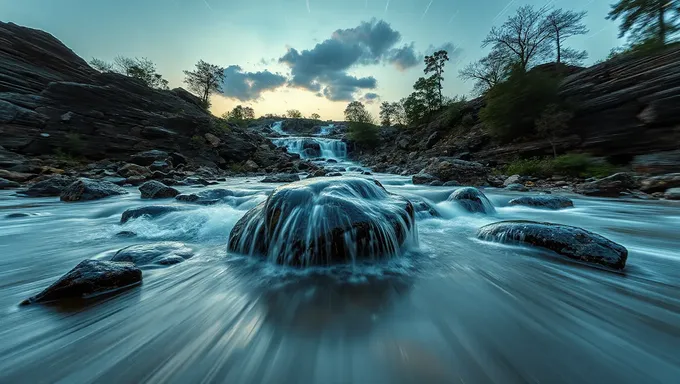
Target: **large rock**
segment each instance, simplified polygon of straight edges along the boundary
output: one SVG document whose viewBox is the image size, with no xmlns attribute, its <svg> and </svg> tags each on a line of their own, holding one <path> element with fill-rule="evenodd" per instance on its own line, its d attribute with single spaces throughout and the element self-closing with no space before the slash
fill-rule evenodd
<svg viewBox="0 0 680 384">
<path fill-rule="evenodd" d="M 143 217 L 156 218 L 171 212 L 181 211 L 183 208 L 175 206 L 165 205 L 156 205 L 154 206 L 146 206 L 134 208 L 126 209 L 121 216 L 120 223 L 123 224 L 127 222 L 132 219 Z"/>
<path fill-rule="evenodd" d="M 86 298 L 132 286 L 140 283 L 142 279 L 142 271 L 131 263 L 94 260 L 84 260 L 50 286 L 38 294 L 26 300 L 22 304 L 46 302 L 68 299 L 79 299 Z"/>
<path fill-rule="evenodd" d="M 594 181 L 581 184 L 576 187 L 576 192 L 586 195 L 608 197 L 616 197 L 620 196 L 622 192 L 627 192 L 638 188 L 639 184 L 635 177 L 629 173 L 616 173 L 616 174 L 600 179 Z"/>
<path fill-rule="evenodd" d="M 179 263 L 191 258 L 194 254 L 191 248 L 180 242 L 163 242 L 159 243 L 134 245 L 129 246 L 118 251 L 111 259 L 111 261 L 118 262 L 129 262 L 139 267 L 143 267 L 157 265 L 167 266 Z"/>
<path fill-rule="evenodd" d="M 443 182 L 454 180 L 466 184 L 481 184 L 485 183 L 485 179 L 490 170 L 479 163 L 454 159 L 437 161 L 424 168 L 421 172 L 422 173 L 430 174 Z"/>
<path fill-rule="evenodd" d="M 156 161 L 164 161 L 169 158 L 169 153 L 164 151 L 158 150 L 151 150 L 142 152 L 136 154 L 131 157 L 130 162 L 142 166 L 148 166 L 152 165 Z"/>
<path fill-rule="evenodd" d="M 506 187 L 510 185 L 520 183 L 521 177 L 521 176 L 516 174 L 516 175 L 509 176 L 503 183 L 503 186 Z"/>
<path fill-rule="evenodd" d="M 10 171 L 8 170 L 0 169 L 0 177 L 12 181 L 22 183 L 27 181 L 35 177 L 36 175 L 28 173 Z"/>
<path fill-rule="evenodd" d="M 155 180 L 151 180 L 146 182 L 139 187 L 141 193 L 141 197 L 149 199 L 169 198 L 173 198 L 181 193 L 176 188 L 169 187 L 164 184 L 160 182 Z"/>
<path fill-rule="evenodd" d="M 118 169 L 118 174 L 123 177 L 128 178 L 135 176 L 149 177 L 153 174 L 148 168 L 140 165 L 134 164 L 126 164 Z"/>
<path fill-rule="evenodd" d="M 121 187 L 112 183 L 106 181 L 94 180 L 85 178 L 81 178 L 73 183 L 63 190 L 60 196 L 61 201 L 69 202 L 95 200 L 111 196 L 127 194 L 128 192 Z"/>
<path fill-rule="evenodd" d="M 38 182 L 32 185 L 27 189 L 21 192 L 21 194 L 30 197 L 45 197 L 60 196 L 65 189 L 76 181 L 76 179 L 72 177 L 61 175 L 56 175 Z"/>
<path fill-rule="evenodd" d="M 636 156 L 631 163 L 633 170 L 639 173 L 660 174 L 676 172 L 680 172 L 680 150 L 676 150 L 672 151 L 666 151 Z"/>
<path fill-rule="evenodd" d="M 628 253 L 626 248 L 599 235 L 577 227 L 557 224 L 526 221 L 506 221 L 484 226 L 478 230 L 477 237 L 483 240 L 506 243 L 525 244 L 545 248 L 572 259 L 584 262 L 602 265 L 616 269 L 624 269 Z"/>
<path fill-rule="evenodd" d="M 179 201 L 205 205 L 209 205 L 218 203 L 225 198 L 234 196 L 234 192 L 230 190 L 224 189 L 210 189 L 194 193 L 177 195 L 175 198 Z"/>
<path fill-rule="evenodd" d="M 376 259 L 399 255 L 403 247 L 417 240 L 413 206 L 406 198 L 388 193 L 378 181 L 359 178 L 320 179 L 316 178 L 301 181 L 278 187 L 265 201 L 249 211 L 235 225 L 230 235 L 229 250 L 233 252 L 263 256 L 276 263 L 298 266 L 319 265 L 354 262 L 367 259 Z"/>
<path fill-rule="evenodd" d="M 299 181 L 300 179 L 298 174 L 291 174 L 279 173 L 281 174 L 270 175 L 261 180 L 261 182 L 266 183 L 288 183 L 292 182 Z"/>
<path fill-rule="evenodd" d="M 422 172 L 412 176 L 412 183 L 415 185 L 429 184 L 435 181 L 441 181 L 432 175 L 425 173 Z"/>
<path fill-rule="evenodd" d="M 680 200 L 680 188 L 670 188 L 672 189 L 668 189 L 664 194 L 664 198 L 668 199 L 669 200 Z"/>
<path fill-rule="evenodd" d="M 669 174 L 657 176 L 646 178 L 641 180 L 640 185 L 640 190 L 646 193 L 663 192 L 670 188 L 675 188 L 680 187 L 680 173 L 672 173 L 674 174 Z"/>
<path fill-rule="evenodd" d="M 559 196 L 525 196 L 510 200 L 509 205 L 518 205 L 527 206 L 535 208 L 542 208 L 556 210 L 566 208 L 573 207 L 574 205 L 572 200 L 568 198 Z"/>
<path fill-rule="evenodd" d="M 495 209 L 493 205 L 485 195 L 479 190 L 473 187 L 464 187 L 456 190 L 449 196 L 447 200 L 457 203 L 460 206 L 467 211 L 473 213 L 480 213 L 491 214 L 495 213 Z"/>
<path fill-rule="evenodd" d="M 0 178 L 0 190 L 9 189 L 14 189 L 20 187 L 20 184 L 16 182 Z"/>
</svg>

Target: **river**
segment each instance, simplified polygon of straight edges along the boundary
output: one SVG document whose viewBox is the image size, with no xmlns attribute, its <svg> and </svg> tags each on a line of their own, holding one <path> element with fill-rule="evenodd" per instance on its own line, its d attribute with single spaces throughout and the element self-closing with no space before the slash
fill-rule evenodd
<svg viewBox="0 0 680 384">
<path fill-rule="evenodd" d="M 406 176 L 346 174 L 378 179 L 390 192 L 431 201 L 443 217 L 418 216 L 418 246 L 399 257 L 380 263 L 302 270 L 272 265 L 258 259 L 226 252 L 230 229 L 246 211 L 265 199 L 276 184 L 262 184 L 258 178 L 231 178 L 217 186 L 237 192 L 223 204 L 207 206 L 183 204 L 187 209 L 154 219 L 140 218 L 121 225 L 120 216 L 125 209 L 153 204 L 140 199 L 135 187 L 127 195 L 90 202 L 62 203 L 56 198 L 21 198 L 8 191 L 0 192 L 0 383 L 455 383 L 678 383 L 680 368 L 680 205 L 669 202 L 573 197 L 575 207 L 555 212 L 507 205 L 510 198 L 528 194 L 485 189 L 497 212 L 491 216 L 466 213 L 445 200 L 455 187 L 414 186 Z M 124 246 L 168 240 L 183 242 L 196 251 L 194 258 L 168 268 L 145 270 L 143 284 L 118 295 L 91 301 L 87 306 L 17 305 L 24 299 L 41 290 L 85 258 L 107 258 Z M 480 226 L 505 219 L 524 219 L 576 225 L 623 244 L 630 252 L 624 273 L 616 273 L 568 261 L 534 249 L 481 242 L 473 236 Z M 137 238 L 116 237 L 119 231 L 136 231 Z M 341 158 L 335 166 L 357 166 Z M 28 213 L 28 217 L 6 218 L 12 213 Z M 183 191 L 197 191 L 190 187 L 179 187 Z M 182 204 L 163 199 L 162 204 Z"/>
</svg>

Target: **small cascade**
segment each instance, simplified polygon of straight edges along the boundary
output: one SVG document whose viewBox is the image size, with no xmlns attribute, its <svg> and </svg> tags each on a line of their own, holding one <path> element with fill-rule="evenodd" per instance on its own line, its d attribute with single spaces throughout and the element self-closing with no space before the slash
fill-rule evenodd
<svg viewBox="0 0 680 384">
<path fill-rule="evenodd" d="M 302 159 L 316 158 L 320 157 L 338 159 L 345 159 L 347 156 L 347 148 L 346 143 L 338 139 L 334 139 L 315 137 L 287 137 L 271 139 L 276 146 L 287 148 L 289 153 L 299 154 Z"/>
<path fill-rule="evenodd" d="M 270 128 L 275 132 L 280 135 L 285 136 L 287 136 L 287 133 L 284 132 L 282 128 L 282 125 L 283 121 L 278 121 L 274 123 L 273 123 L 271 127 Z"/>
<path fill-rule="evenodd" d="M 331 134 L 335 129 L 335 125 L 331 123 L 332 124 L 330 124 L 323 126 L 320 127 L 320 132 L 315 136 L 327 136 Z"/>
</svg>

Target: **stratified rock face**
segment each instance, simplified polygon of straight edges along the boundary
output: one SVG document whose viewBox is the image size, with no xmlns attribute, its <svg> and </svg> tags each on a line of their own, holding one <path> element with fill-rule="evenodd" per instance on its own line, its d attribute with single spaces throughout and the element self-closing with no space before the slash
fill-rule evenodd
<svg viewBox="0 0 680 384">
<path fill-rule="evenodd" d="M 636 156 L 631 163 L 632 167 L 635 172 L 650 174 L 663 174 L 680 172 L 680 150 L 675 150 L 673 151 L 669 151 L 659 152 Z"/>
<path fill-rule="evenodd" d="M 84 260 L 54 283 L 38 294 L 26 300 L 22 304 L 56 301 L 56 300 L 85 298 L 131 286 L 140 283 L 142 279 L 142 271 L 131 263 L 94 260 Z"/>
<path fill-rule="evenodd" d="M 129 193 L 125 189 L 115 184 L 106 181 L 94 180 L 85 178 L 81 178 L 63 190 L 60 196 L 60 201 L 70 202 L 94 200 L 116 195 L 120 195 Z"/>
<path fill-rule="evenodd" d="M 129 262 L 139 267 L 158 265 L 166 266 L 179 263 L 191 258 L 194 254 L 191 248 L 180 242 L 162 242 L 160 243 L 134 245 L 119 250 L 111 259 L 111 261 L 118 262 Z"/>
<path fill-rule="evenodd" d="M 151 199 L 169 198 L 173 198 L 181 193 L 176 188 L 169 187 L 164 184 L 160 182 L 155 180 L 151 180 L 146 182 L 139 187 L 140 192 L 142 198 Z"/>
<path fill-rule="evenodd" d="M 620 196 L 622 192 L 633 190 L 638 188 L 639 184 L 633 175 L 628 173 L 618 173 L 613 175 L 597 180 L 579 185 L 576 189 L 577 192 L 586 195 L 608 197 L 616 197 Z"/>
<path fill-rule="evenodd" d="M 285 185 L 276 189 L 267 200 L 249 211 L 235 225 L 230 235 L 229 250 L 237 253 L 264 256 L 276 263 L 296 266 L 325 265 L 354 262 L 369 259 L 378 259 L 400 255 L 403 247 L 417 242 L 417 232 L 413 206 L 406 198 L 388 193 L 378 181 L 359 178 L 335 178 L 331 180 L 314 178 Z"/>
<path fill-rule="evenodd" d="M 604 237 L 577 227 L 548 223 L 543 223 L 527 221 L 505 221 L 484 226 L 478 230 L 477 237 L 483 240 L 513 244 L 525 244 L 544 248 L 550 250 L 574 260 L 601 265 L 616 269 L 624 269 L 628 253 L 626 248 Z"/>
<path fill-rule="evenodd" d="M 479 213 L 492 214 L 496 212 L 494 206 L 482 192 L 476 188 L 472 187 L 465 187 L 456 190 L 451 194 L 447 200 L 456 203 L 464 209 L 472 213 Z"/>
<path fill-rule="evenodd" d="M 509 205 L 518 205 L 527 206 L 535 208 L 540 208 L 556 210 L 566 208 L 573 207 L 574 205 L 572 200 L 568 198 L 559 196 L 526 196 L 510 200 Z"/>
<path fill-rule="evenodd" d="M 197 98 L 181 88 L 170 91 L 151 89 L 139 80 L 114 73 L 100 73 L 89 67 L 87 63 L 49 33 L 0 21 L 0 144 L 7 150 L 24 156 L 47 155 L 59 150 L 89 159 L 110 159 L 127 160 L 140 152 L 157 151 L 171 157 L 174 167 L 189 159 L 195 164 L 226 168 L 231 163 L 242 163 L 250 159 L 256 160 L 260 167 L 283 171 L 291 159 L 289 155 L 272 147 L 270 142 L 259 135 L 235 126 L 224 127 L 223 123 L 201 108 Z M 135 156 L 133 161 L 148 166 L 153 164 L 148 158 Z M 216 146 L 202 139 L 207 133 L 216 138 Z"/>
</svg>

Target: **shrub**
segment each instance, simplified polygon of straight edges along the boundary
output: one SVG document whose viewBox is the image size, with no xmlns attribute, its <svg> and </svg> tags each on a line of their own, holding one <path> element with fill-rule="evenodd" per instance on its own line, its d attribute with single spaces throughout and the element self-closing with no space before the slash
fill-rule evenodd
<svg viewBox="0 0 680 384">
<path fill-rule="evenodd" d="M 462 125 L 467 128 L 471 127 L 475 125 L 475 118 L 469 112 L 462 117 L 461 122 Z"/>
<path fill-rule="evenodd" d="M 493 136 L 503 141 L 509 141 L 514 138 L 530 135 L 534 133 L 534 124 L 548 104 L 558 104 L 557 90 L 560 78 L 553 73 L 549 73 L 538 71 L 531 71 L 527 72 L 517 69 L 510 76 L 508 80 L 493 87 L 485 96 L 487 104 L 480 112 L 480 118 Z"/>
<path fill-rule="evenodd" d="M 374 148 L 378 144 L 379 140 L 379 132 L 378 127 L 372 124 L 368 123 L 354 122 L 350 122 L 349 126 L 348 131 L 349 138 L 355 142 L 359 146 L 365 148 Z"/>
<path fill-rule="evenodd" d="M 615 171 L 615 167 L 604 160 L 600 159 L 596 159 L 586 154 L 567 154 L 556 157 L 553 163 L 555 172 L 556 174 L 578 177 L 604 177 L 616 172 Z"/>
<path fill-rule="evenodd" d="M 84 147 L 84 143 L 79 134 L 75 133 L 67 133 L 66 136 L 66 149 L 68 153 L 72 155 L 76 155 L 81 153 Z"/>
<path fill-rule="evenodd" d="M 509 175 L 519 174 L 520 175 L 543 177 L 548 177 L 553 175 L 553 164 L 551 159 L 530 158 L 532 159 L 519 159 L 512 162 L 507 165 L 504 172 Z"/>
<path fill-rule="evenodd" d="M 205 146 L 206 143 L 204 138 L 198 135 L 193 135 L 190 141 L 190 144 L 192 147 L 197 149 L 202 147 Z"/>
</svg>

